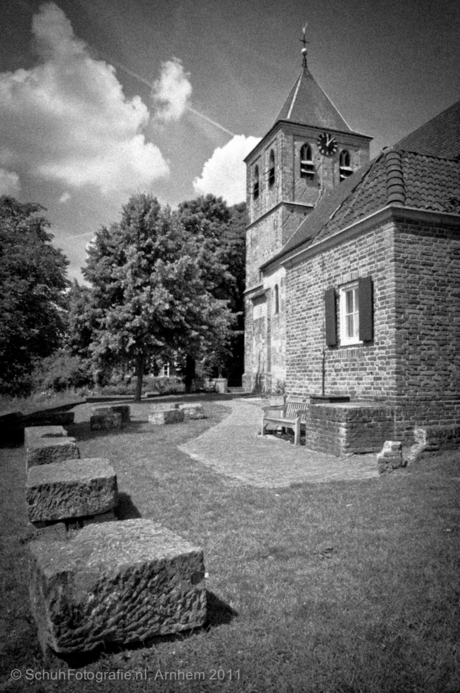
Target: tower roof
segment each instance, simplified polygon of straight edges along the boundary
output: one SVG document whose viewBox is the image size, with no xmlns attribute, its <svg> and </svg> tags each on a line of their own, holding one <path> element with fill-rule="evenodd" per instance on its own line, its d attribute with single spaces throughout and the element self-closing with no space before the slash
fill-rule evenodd
<svg viewBox="0 0 460 693">
<path fill-rule="evenodd" d="M 340 131 L 351 132 L 350 128 L 335 106 L 318 84 L 309 71 L 305 64 L 277 117 L 275 122 L 282 121 L 288 121 L 320 128 L 326 128 Z"/>
</svg>

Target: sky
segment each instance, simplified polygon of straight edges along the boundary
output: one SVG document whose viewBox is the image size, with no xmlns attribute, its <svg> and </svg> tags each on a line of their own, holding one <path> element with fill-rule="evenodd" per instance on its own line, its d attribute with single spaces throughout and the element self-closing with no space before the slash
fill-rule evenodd
<svg viewBox="0 0 460 693">
<path fill-rule="evenodd" d="M 119 220 L 122 207 L 133 193 L 148 192 L 172 207 L 210 191 L 234 204 L 245 199 L 245 157 L 272 125 L 301 69 L 302 28 L 307 21 L 308 67 L 353 130 L 373 137 L 371 156 L 395 142 L 460 99 L 460 2 L 454 0 L 185 0 L 0 0 L 0 193 L 43 205 L 56 244 L 70 260 L 69 277 L 80 280 L 88 243 L 99 228 Z"/>
</svg>

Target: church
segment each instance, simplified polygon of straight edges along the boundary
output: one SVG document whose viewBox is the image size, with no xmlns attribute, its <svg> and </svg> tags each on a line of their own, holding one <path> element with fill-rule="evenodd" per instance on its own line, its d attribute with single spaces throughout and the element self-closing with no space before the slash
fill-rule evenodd
<svg viewBox="0 0 460 693">
<path fill-rule="evenodd" d="M 416 427 L 444 428 L 448 438 L 460 434 L 460 101 L 370 161 L 369 152 L 370 137 L 353 131 L 309 71 L 304 48 L 302 70 L 271 128 L 246 158 L 248 222 L 246 240 L 245 343 L 244 389 L 253 392 L 277 392 L 322 399 L 332 406 L 334 397 L 348 396 L 355 416 L 372 425 L 369 410 L 382 422 L 380 437 L 412 441 Z M 323 407 L 324 431 L 338 413 Z M 325 439 L 320 434 L 312 449 L 324 449 Z M 355 413 L 358 402 L 363 414 Z"/>
</svg>

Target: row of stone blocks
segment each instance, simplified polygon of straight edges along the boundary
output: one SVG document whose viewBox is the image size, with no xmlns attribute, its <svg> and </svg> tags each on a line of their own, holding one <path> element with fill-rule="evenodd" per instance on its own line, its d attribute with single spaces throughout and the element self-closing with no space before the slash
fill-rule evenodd
<svg viewBox="0 0 460 693">
<path fill-rule="evenodd" d="M 46 657 L 50 647 L 56 654 L 71 654 L 87 652 L 101 645 L 118 644 L 124 645 L 149 638 L 202 626 L 206 618 L 206 599 L 203 552 L 168 530 L 148 520 L 131 520 L 98 524 L 103 520 L 116 520 L 113 513 L 118 497 L 116 476 L 108 460 L 78 458 L 66 459 L 67 449 L 59 444 L 51 455 L 49 447 L 44 457 L 31 456 L 26 487 L 29 520 L 37 527 L 64 525 L 66 529 L 84 527 L 71 534 L 63 532 L 61 540 L 35 541 L 30 544 L 31 566 L 30 592 L 32 611 L 37 625 L 39 641 Z M 28 430 L 26 434 L 27 452 L 43 448 L 41 440 L 64 443 L 66 431 L 40 427 L 47 430 Z"/>
</svg>

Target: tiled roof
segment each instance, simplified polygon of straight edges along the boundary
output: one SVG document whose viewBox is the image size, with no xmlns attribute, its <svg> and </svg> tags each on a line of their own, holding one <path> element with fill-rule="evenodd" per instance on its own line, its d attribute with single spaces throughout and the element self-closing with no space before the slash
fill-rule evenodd
<svg viewBox="0 0 460 693">
<path fill-rule="evenodd" d="M 460 162 L 416 154 L 409 152 L 402 152 L 402 165 L 406 191 L 405 206 L 442 212 L 453 212 L 460 213 Z"/>
<path fill-rule="evenodd" d="M 276 258 L 280 258 L 289 252 L 306 244 L 312 245 L 388 205 L 393 204 L 416 209 L 460 214 L 460 161 L 451 160 L 391 149 L 384 152 L 374 161 L 356 172 L 325 196 L 307 218 L 303 221 Z"/>
<path fill-rule="evenodd" d="M 442 158 L 455 159 L 460 156 L 460 101 L 459 101 L 425 124 L 404 138 L 394 146 L 394 149 L 413 152 Z"/>
<path fill-rule="evenodd" d="M 282 120 L 308 125 L 314 127 L 332 129 L 342 131 L 351 132 L 350 128 L 331 101 L 315 80 L 305 65 L 290 92 L 288 97 L 277 117 L 275 122 Z"/>
</svg>

